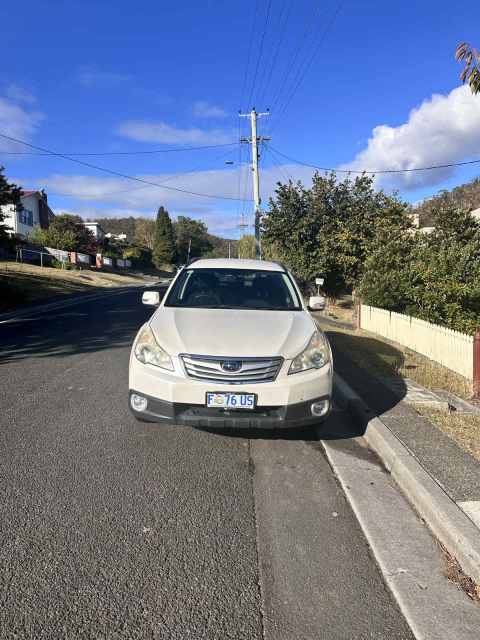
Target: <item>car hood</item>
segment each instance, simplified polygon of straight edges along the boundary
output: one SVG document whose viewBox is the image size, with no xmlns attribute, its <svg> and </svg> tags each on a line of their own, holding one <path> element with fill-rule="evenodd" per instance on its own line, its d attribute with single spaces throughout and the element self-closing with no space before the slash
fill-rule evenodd
<svg viewBox="0 0 480 640">
<path fill-rule="evenodd" d="M 280 356 L 289 359 L 299 354 L 306 346 L 316 326 L 307 311 L 282 311 L 174 308 L 161 306 L 150 320 L 150 325 L 159 344 L 170 354 L 174 356 L 180 353 L 231 357 Z"/>
</svg>

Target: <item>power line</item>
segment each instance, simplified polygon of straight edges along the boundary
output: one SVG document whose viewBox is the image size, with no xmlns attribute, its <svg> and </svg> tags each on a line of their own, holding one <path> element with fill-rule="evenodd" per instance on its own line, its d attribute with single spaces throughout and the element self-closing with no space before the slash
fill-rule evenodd
<svg viewBox="0 0 480 640">
<path fill-rule="evenodd" d="M 285 96 L 288 94 L 288 85 L 291 75 L 295 68 L 301 52 L 303 48 L 307 49 L 309 42 L 310 34 L 315 24 L 317 17 L 320 13 L 321 9 L 321 5 L 319 3 L 316 7 L 316 2 L 314 1 L 314 5 L 313 14 L 310 20 L 306 20 L 305 28 L 302 31 L 298 41 L 298 46 L 294 48 L 293 58 L 286 66 L 282 81 L 280 83 L 271 107 L 272 112 L 274 112 L 277 105 L 280 101 L 283 92 Z M 301 61 L 298 68 L 298 72 L 302 65 Z M 295 74 L 292 81 L 295 82 Z"/>
<path fill-rule="evenodd" d="M 288 173 L 286 171 L 277 161 L 276 158 L 276 153 L 274 157 L 274 150 L 269 146 L 265 144 L 265 149 L 269 154 L 270 158 L 271 158 L 273 163 L 278 170 L 283 176 L 284 178 L 287 182 L 291 181 L 294 182 L 294 180 L 292 176 Z"/>
<path fill-rule="evenodd" d="M 294 163 L 322 171 L 348 174 L 352 173 L 359 174 L 371 174 L 375 175 L 380 174 L 395 174 L 412 172 L 434 170 L 469 165 L 480 163 L 480 159 L 455 163 L 448 163 L 429 166 L 403 169 L 384 169 L 380 170 L 360 169 L 342 169 L 323 167 L 304 162 L 291 157 L 268 145 L 276 154 Z"/>
<path fill-rule="evenodd" d="M 254 12 L 252 14 L 252 19 L 250 33 L 250 38 L 249 45 L 248 49 L 247 62 L 244 75 L 242 89 L 240 95 L 240 106 L 242 103 L 247 85 L 247 79 L 250 68 L 251 55 L 252 51 L 254 35 L 256 17 L 258 12 L 258 8 L 259 0 L 256 0 Z"/>
<path fill-rule="evenodd" d="M 265 69 L 266 79 L 263 89 L 259 97 L 258 103 L 262 104 L 267 96 L 270 85 L 281 47 L 284 41 L 287 30 L 286 27 L 291 13 L 293 0 L 284 0 L 278 23 L 280 33 L 269 70 Z"/>
<path fill-rule="evenodd" d="M 251 89 L 249 96 L 248 103 L 250 106 L 252 103 L 252 98 L 254 94 L 255 87 L 260 63 L 263 53 L 264 42 L 269 20 L 272 1 L 273 0 L 269 0 L 266 15 L 264 26 L 259 49 L 259 53 L 258 57 Z"/>
<path fill-rule="evenodd" d="M 49 150 L 0 133 L 1 138 L 24 145 L 28 147 L 55 157 L 59 157 L 89 168 L 100 171 L 126 179 L 152 186 L 200 197 L 204 197 L 214 199 L 220 199 L 224 200 L 237 201 L 236 197 L 200 193 L 180 188 L 152 182 L 137 177 L 122 173 L 103 167 L 82 161 L 64 154 L 54 152 Z"/>
<path fill-rule="evenodd" d="M 53 195 L 57 195 L 66 197 L 70 197 L 78 199 L 84 199 L 86 200 L 103 198 L 118 195 L 126 193 L 136 192 L 148 188 L 152 185 L 147 184 L 139 187 L 124 189 L 105 193 L 89 194 L 68 193 L 48 190 Z M 170 175 L 164 179 L 164 182 L 168 182 L 181 176 L 196 172 L 202 168 L 197 165 L 194 169 L 176 174 Z M 228 156 L 231 152 L 224 152 L 211 160 L 214 162 Z"/>
<path fill-rule="evenodd" d="M 339 2 L 334 13 L 333 13 L 332 18 L 327 24 L 319 40 L 317 45 L 314 49 L 312 54 L 302 72 L 298 74 L 298 78 L 297 82 L 294 86 L 293 90 L 288 97 L 281 110 L 275 125 L 277 126 L 291 102 L 295 94 L 303 81 L 320 49 L 325 41 L 326 37 L 333 26 L 339 14 L 343 4 Z"/>
<path fill-rule="evenodd" d="M 214 145 L 209 145 L 166 149 L 148 150 L 128 151 L 106 152 L 92 152 L 84 153 L 70 152 L 62 154 L 54 154 L 57 155 L 65 155 L 78 157 L 93 156 L 113 156 L 144 155 L 190 151 L 201 150 L 235 146 L 236 142 L 225 143 Z M 17 152 L 1 151 L 0 149 L 0 155 L 14 155 L 45 156 L 51 155 L 50 153 L 38 152 Z"/>
</svg>

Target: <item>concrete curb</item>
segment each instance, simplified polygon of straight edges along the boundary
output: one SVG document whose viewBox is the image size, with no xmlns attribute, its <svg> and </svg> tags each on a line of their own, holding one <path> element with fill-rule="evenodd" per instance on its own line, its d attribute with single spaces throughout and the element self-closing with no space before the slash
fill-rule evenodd
<svg viewBox="0 0 480 640">
<path fill-rule="evenodd" d="M 103 297 L 107 295 L 112 295 L 124 293 L 130 289 L 141 288 L 152 286 L 151 284 L 134 284 L 125 287 L 113 288 L 107 288 L 103 291 L 90 294 L 87 293 L 77 297 L 44 304 L 24 309 L 17 309 L 17 310 L 0 314 L 0 324 L 12 320 L 20 319 L 31 315 L 68 307 L 82 303 L 92 301 Z"/>
<path fill-rule="evenodd" d="M 355 422 L 365 429 L 364 438 L 368 445 L 379 457 L 384 465 L 419 515 L 423 519 L 434 535 L 457 560 L 466 574 L 480 585 L 480 531 L 428 472 L 423 467 L 413 453 L 366 405 L 341 377 L 335 374 L 334 385 L 336 390 L 344 400 L 351 415 Z"/>
</svg>

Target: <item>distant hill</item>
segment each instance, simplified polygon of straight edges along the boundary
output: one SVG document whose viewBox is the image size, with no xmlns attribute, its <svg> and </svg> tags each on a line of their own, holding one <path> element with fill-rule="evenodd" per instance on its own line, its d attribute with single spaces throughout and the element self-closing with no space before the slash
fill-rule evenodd
<svg viewBox="0 0 480 640">
<path fill-rule="evenodd" d="M 89 219 L 89 221 L 94 221 L 98 222 L 106 233 L 111 233 L 116 235 L 122 233 L 126 233 L 128 242 L 133 242 L 135 234 L 135 222 L 136 218 L 132 216 L 128 217 L 122 218 L 101 218 Z"/>
<path fill-rule="evenodd" d="M 106 233 L 111 233 L 115 235 L 123 233 L 127 234 L 127 242 L 133 243 L 135 238 L 135 221 L 139 219 L 132 216 L 120 218 L 115 217 L 87 219 L 90 221 L 94 221 L 98 222 Z M 231 242 L 231 253 L 232 257 L 237 257 L 237 250 L 236 246 L 238 241 L 234 240 L 225 239 L 208 232 L 207 236 L 209 241 L 212 246 L 212 250 L 207 255 L 210 257 L 228 257 L 228 243 Z"/>
<path fill-rule="evenodd" d="M 238 257 L 238 240 L 229 239 L 225 239 L 214 235 L 209 233 L 207 236 L 213 248 L 205 257 L 212 257 L 224 258 L 228 257 L 228 246 L 230 242 L 231 257 L 234 258 Z"/>
<path fill-rule="evenodd" d="M 478 177 L 471 181 L 454 188 L 450 191 L 444 190 L 440 191 L 437 195 L 427 199 L 415 207 L 414 212 L 420 214 L 420 226 L 424 227 L 433 225 L 433 213 L 436 208 L 452 203 L 459 207 L 471 210 L 480 208 L 480 178 Z"/>
</svg>

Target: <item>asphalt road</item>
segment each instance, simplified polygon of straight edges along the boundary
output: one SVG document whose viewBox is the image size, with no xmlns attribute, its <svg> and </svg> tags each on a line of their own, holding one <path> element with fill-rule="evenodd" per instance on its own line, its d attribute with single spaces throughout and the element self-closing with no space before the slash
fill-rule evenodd
<svg viewBox="0 0 480 640">
<path fill-rule="evenodd" d="M 0 637 L 43 639 L 69 638 L 248 639 L 287 640 L 384 638 L 411 639 L 411 633 L 383 581 L 359 525 L 313 434 L 277 438 L 263 434 L 216 433 L 188 428 L 137 423 L 127 409 L 127 372 L 129 349 L 136 331 L 151 312 L 139 303 L 140 293 L 133 291 L 0 326 Z M 344 438 L 354 433 L 344 413 L 335 411 L 323 432 L 325 437 Z"/>
</svg>

